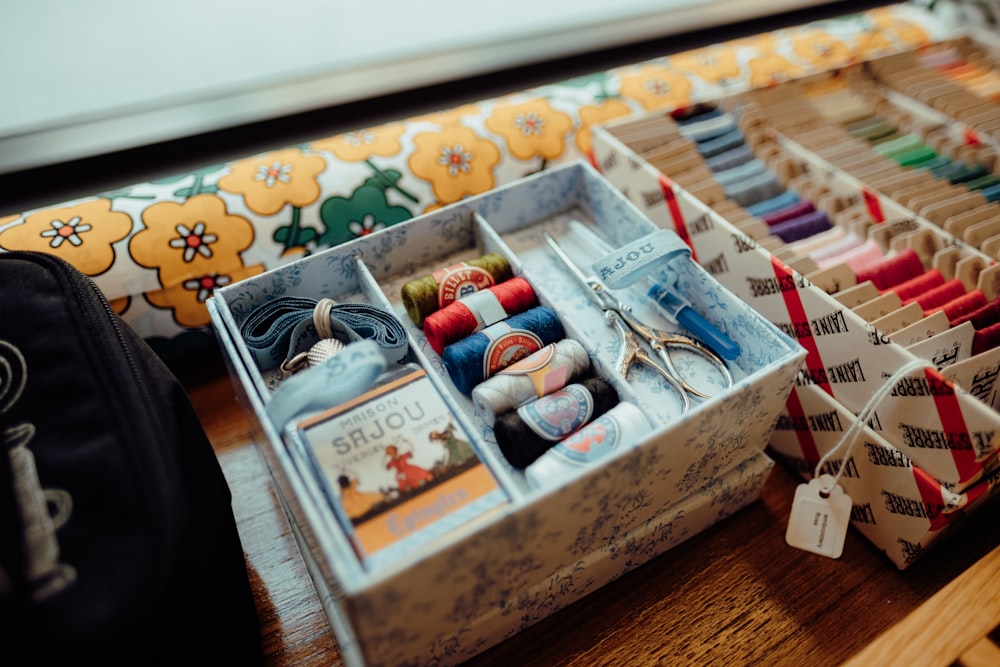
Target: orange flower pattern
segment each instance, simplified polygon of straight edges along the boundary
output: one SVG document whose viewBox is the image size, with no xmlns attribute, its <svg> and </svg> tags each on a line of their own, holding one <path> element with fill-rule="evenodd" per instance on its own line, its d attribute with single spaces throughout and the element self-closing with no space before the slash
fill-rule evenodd
<svg viewBox="0 0 1000 667">
<path fill-rule="evenodd" d="M 798 76 L 803 72 L 803 68 L 793 63 L 782 55 L 775 53 L 765 53 L 748 61 L 750 85 L 754 87 L 762 87 L 789 80 Z"/>
<path fill-rule="evenodd" d="M 648 111 L 666 108 L 672 108 L 689 104 L 693 85 L 688 77 L 663 65 L 650 64 L 622 74 L 621 79 L 621 96 L 637 100 Z"/>
<path fill-rule="evenodd" d="M 141 218 L 147 227 L 133 236 L 129 243 L 131 256 L 138 265 L 156 270 L 160 284 L 164 287 L 151 302 L 160 307 L 173 309 L 177 321 L 184 326 L 202 326 L 208 319 L 203 304 L 214 288 L 232 282 L 235 276 L 251 275 L 263 271 L 262 267 L 244 268 L 241 254 L 251 246 L 255 236 L 254 226 L 246 218 L 229 213 L 223 200 L 212 194 L 200 194 L 182 202 L 161 202 L 147 208 Z"/>
<path fill-rule="evenodd" d="M 791 40 L 792 50 L 796 55 L 812 65 L 821 68 L 831 68 L 846 65 L 852 60 L 853 52 L 843 41 L 835 38 L 825 30 L 814 29 L 805 30 Z"/>
<path fill-rule="evenodd" d="M 127 213 L 113 210 L 111 199 L 94 199 L 70 206 L 46 209 L 27 215 L 22 223 L 13 225 L 0 232 L 0 247 L 9 250 L 28 250 L 48 253 L 61 257 L 86 275 L 95 276 L 109 270 L 116 260 L 114 244 L 127 237 L 133 227 L 133 220 Z"/>
<path fill-rule="evenodd" d="M 549 101 L 541 98 L 517 104 L 507 104 L 498 106 L 484 122 L 487 128 L 504 139 L 511 155 L 522 160 L 527 160 L 537 156 L 545 160 L 552 160 L 562 155 L 565 150 L 565 139 L 573 124 L 572 118 L 567 114 L 553 109 Z"/>
<path fill-rule="evenodd" d="M 627 116 L 631 111 L 630 107 L 621 100 L 610 98 L 601 101 L 599 104 L 587 105 L 582 106 L 579 111 L 580 121 L 580 127 L 576 134 L 575 142 L 578 149 L 582 155 L 590 156 L 592 146 L 592 137 L 591 128 L 605 123 L 615 118 Z"/>
<path fill-rule="evenodd" d="M 493 143 L 476 135 L 471 129 L 464 127 L 451 127 L 439 132 L 422 132 L 414 137 L 415 150 L 408 160 L 408 165 L 413 174 L 430 182 L 437 201 L 443 204 L 453 203 L 467 196 L 478 194 L 491 189 L 495 182 L 493 171 L 500 161 L 500 149 Z"/>
<path fill-rule="evenodd" d="M 147 292 L 145 296 L 148 302 L 159 308 L 172 310 L 176 321 L 179 326 L 187 328 L 200 328 L 211 324 L 205 302 L 215 289 L 263 272 L 263 266 L 256 265 L 247 267 L 239 266 L 232 267 L 227 273 L 209 272 L 199 275 L 193 275 L 179 283 L 161 290 Z"/>
<path fill-rule="evenodd" d="M 702 79 L 709 82 L 719 84 L 737 80 L 741 75 L 741 69 L 734 50 L 720 47 L 711 47 L 687 52 L 670 57 L 670 62 L 673 67 L 683 72 L 690 72 Z"/>
<path fill-rule="evenodd" d="M 677 108 L 701 100 L 700 85 L 760 87 L 860 59 L 873 53 L 931 44 L 935 24 L 897 7 L 884 7 L 844 17 L 844 21 L 826 21 L 754 35 L 483 102 L 466 104 L 255 156 L 197 172 L 194 184 L 178 189 L 178 179 L 162 179 L 91 199 L 0 218 L 0 248 L 40 250 L 60 255 L 89 275 L 108 278 L 109 298 L 122 313 L 141 296 L 154 308 L 170 310 L 178 327 L 203 327 L 208 321 L 203 300 L 216 288 L 310 253 L 310 237 L 320 233 L 313 206 L 349 196 L 360 187 L 368 187 L 372 168 L 391 182 L 388 206 L 405 208 L 409 214 L 431 211 L 525 175 L 521 160 L 541 159 L 543 168 L 550 162 L 591 155 L 591 128 L 631 114 Z M 353 237 L 376 231 L 381 223 L 373 214 L 352 218 L 348 231 Z M 164 320 L 131 308 L 141 326 L 158 327 Z M 131 270 L 155 271 L 156 280 L 128 277 Z M 141 330 L 146 335 L 168 335 L 180 332 Z M 130 253 L 117 252 L 125 241 Z"/>
<path fill-rule="evenodd" d="M 273 215 L 289 204 L 295 207 L 307 206 L 318 199 L 321 191 L 317 177 L 326 167 L 326 161 L 320 156 L 307 154 L 297 148 L 290 148 L 234 162 L 228 174 L 220 178 L 217 185 L 220 190 L 242 195 L 249 210 L 262 215 Z"/>
<path fill-rule="evenodd" d="M 927 45 L 931 40 L 931 36 L 925 28 L 913 21 L 900 16 L 890 7 L 875 8 L 868 14 L 874 25 L 874 31 L 890 35 L 907 47 L 916 48 Z"/>
<path fill-rule="evenodd" d="M 349 162 L 360 162 L 373 157 L 389 157 L 397 154 L 402 150 L 400 139 L 407 127 L 402 123 L 393 123 L 374 128 L 357 130 L 314 142 L 310 146 L 315 150 L 330 150 L 338 159 Z"/>
</svg>

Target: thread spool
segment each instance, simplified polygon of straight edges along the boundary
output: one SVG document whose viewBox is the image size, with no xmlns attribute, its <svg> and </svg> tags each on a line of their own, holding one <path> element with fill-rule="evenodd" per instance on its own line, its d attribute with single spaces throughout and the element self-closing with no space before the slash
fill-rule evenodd
<svg viewBox="0 0 1000 667">
<path fill-rule="evenodd" d="M 421 327 L 427 315 L 473 292 L 493 286 L 514 277 L 508 260 L 499 253 L 490 253 L 477 258 L 438 269 L 430 274 L 409 281 L 402 286 L 401 291 L 402 302 L 411 320 L 416 326 Z"/>
<path fill-rule="evenodd" d="M 554 445 L 596 418 L 604 414 L 618 403 L 619 399 L 615 389 L 603 378 L 596 377 L 568 385 L 561 389 L 523 405 L 498 417 L 494 426 L 494 435 L 502 454 L 515 469 L 523 470 Z"/>
<path fill-rule="evenodd" d="M 992 349 L 1000 345 L 1000 324 L 995 324 L 976 331 L 974 335 L 971 354 L 974 356 Z"/>
<path fill-rule="evenodd" d="M 646 417 L 638 407 L 628 401 L 623 401 L 575 432 L 554 445 L 525 469 L 525 477 L 530 486 L 537 489 L 565 479 L 618 449 L 634 446 L 652 430 Z"/>
<path fill-rule="evenodd" d="M 709 158 L 720 154 L 737 147 L 745 143 L 745 137 L 741 130 L 734 126 L 731 130 L 722 134 L 695 144 L 697 151 L 701 154 L 702 158 Z"/>
<path fill-rule="evenodd" d="M 784 187 L 773 172 L 768 171 L 750 176 L 741 182 L 732 184 L 724 188 L 726 195 L 745 208 L 776 197 L 784 192 Z"/>
<path fill-rule="evenodd" d="M 816 211 L 815 204 L 810 200 L 802 200 L 773 212 L 762 215 L 761 219 L 770 226 Z"/>
<path fill-rule="evenodd" d="M 881 291 L 924 273 L 924 268 L 922 262 L 913 248 L 904 248 L 898 252 L 885 258 L 873 266 L 864 269 L 860 271 L 855 271 L 857 283 L 861 283 L 870 280 Z"/>
<path fill-rule="evenodd" d="M 495 423 L 497 415 L 504 413 L 524 403 L 555 391 L 581 378 L 590 368 L 590 358 L 583 346 L 575 339 L 564 339 L 548 345 L 525 358 L 501 370 L 475 387 L 471 393 L 474 408 L 478 416 L 490 425 Z"/>
<path fill-rule="evenodd" d="M 980 289 L 972 289 L 964 295 L 952 301 L 940 308 L 949 319 L 950 326 L 956 326 L 956 323 L 966 314 L 973 312 L 987 304 L 987 299 Z"/>
<path fill-rule="evenodd" d="M 942 307 L 953 300 L 960 297 L 965 294 L 967 290 L 961 280 L 957 279 L 953 279 L 916 297 L 913 301 L 922 307 L 926 315 L 927 314 Z"/>
<path fill-rule="evenodd" d="M 831 228 L 831 223 L 826 213 L 821 210 L 815 210 L 806 214 L 777 223 L 769 227 L 770 233 L 782 239 L 786 244 L 809 237 Z"/>
<path fill-rule="evenodd" d="M 820 269 L 824 269 L 852 262 L 854 266 L 850 269 L 856 273 L 874 266 L 885 259 L 885 251 L 872 239 L 867 239 L 863 235 L 847 231 L 842 238 L 816 250 L 809 255 Z M 820 235 L 815 235 L 809 238 L 815 238 Z"/>
<path fill-rule="evenodd" d="M 751 148 L 744 144 L 737 147 L 716 155 L 704 160 L 705 165 L 714 173 L 721 172 L 741 165 L 753 159 L 754 155 Z"/>
<path fill-rule="evenodd" d="M 722 171 L 714 173 L 715 180 L 725 187 L 737 184 L 749 178 L 757 176 L 766 172 L 767 168 L 763 161 L 757 158 L 754 158 L 738 166 Z"/>
<path fill-rule="evenodd" d="M 423 322 L 423 330 L 431 347 L 440 355 L 446 346 L 470 335 L 481 329 L 538 305 L 537 297 L 530 283 L 522 277 L 515 277 L 486 289 L 477 291 L 450 304 L 426 316 Z"/>
<path fill-rule="evenodd" d="M 801 200 L 798 193 L 793 190 L 787 190 L 782 193 L 770 198 L 745 207 L 748 214 L 752 216 L 758 217 L 796 203 Z"/>
<path fill-rule="evenodd" d="M 961 316 L 949 321 L 951 327 L 958 326 L 966 321 L 970 321 L 975 329 L 981 329 L 1000 322 L 1000 299 L 995 299 L 985 305 Z"/>
<path fill-rule="evenodd" d="M 920 275 L 903 282 L 889 290 L 896 293 L 904 304 L 926 292 L 945 283 L 945 277 L 938 269 L 933 268 Z"/>
<path fill-rule="evenodd" d="M 533 353 L 545 346 L 565 338 L 563 325 L 554 311 L 546 306 L 539 306 L 510 317 L 468 337 L 445 347 L 441 356 L 444 367 L 460 392 L 468 395 L 474 387 L 500 370 Z"/>
</svg>

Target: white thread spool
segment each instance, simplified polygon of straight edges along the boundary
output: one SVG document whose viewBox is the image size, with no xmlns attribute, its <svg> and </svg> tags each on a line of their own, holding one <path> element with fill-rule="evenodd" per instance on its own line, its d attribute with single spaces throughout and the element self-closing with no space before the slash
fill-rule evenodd
<svg viewBox="0 0 1000 667">
<path fill-rule="evenodd" d="M 480 383 L 472 390 L 471 397 L 477 415 L 492 426 L 497 416 L 524 403 L 556 390 L 572 382 L 591 366 L 589 355 L 580 343 L 572 339 L 564 339 L 547 346 L 501 371 Z"/>
<path fill-rule="evenodd" d="M 624 400 L 548 450 L 525 469 L 526 480 L 533 490 L 562 483 L 572 475 L 611 453 L 615 449 L 633 446 L 652 429 L 648 419 L 637 406 Z"/>
</svg>

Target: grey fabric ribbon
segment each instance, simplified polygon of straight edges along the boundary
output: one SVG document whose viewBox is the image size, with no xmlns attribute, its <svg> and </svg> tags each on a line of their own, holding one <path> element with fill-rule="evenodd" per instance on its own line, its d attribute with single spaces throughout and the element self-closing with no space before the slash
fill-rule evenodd
<svg viewBox="0 0 1000 667">
<path fill-rule="evenodd" d="M 395 314 L 383 308 L 365 303 L 337 303 L 327 299 L 316 300 L 303 297 L 281 297 L 267 302 L 250 313 L 240 330 L 243 339 L 251 351 L 260 370 L 267 371 L 291 362 L 301 355 L 305 355 L 315 343 L 324 338 L 336 338 L 346 345 L 360 340 L 372 340 L 377 344 L 388 364 L 397 365 L 412 360 L 405 329 Z"/>
</svg>

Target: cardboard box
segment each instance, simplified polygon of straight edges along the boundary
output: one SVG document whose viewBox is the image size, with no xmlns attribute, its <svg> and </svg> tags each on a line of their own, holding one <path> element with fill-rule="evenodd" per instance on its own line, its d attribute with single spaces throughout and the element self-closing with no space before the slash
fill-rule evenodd
<svg viewBox="0 0 1000 667">
<path fill-rule="evenodd" d="M 796 337 L 809 352 L 780 424 L 771 439 L 772 450 L 807 478 L 812 477 L 815 465 L 891 375 L 917 357 L 773 253 L 781 244 L 769 244 L 747 221 L 738 226 L 662 172 L 619 138 L 631 123 L 652 125 L 656 114 L 593 129 L 594 160 L 600 171 L 659 227 L 675 230 L 690 243 L 696 259 L 721 283 L 781 329 Z M 898 567 L 907 568 L 937 538 L 951 511 L 970 508 L 984 500 L 997 479 L 999 414 L 977 396 L 995 396 L 995 387 L 978 387 L 975 394 L 937 368 L 909 373 L 879 405 L 863 440 L 876 443 L 893 465 L 874 474 L 872 468 L 856 479 L 845 478 L 858 517 L 851 523 L 885 551 Z M 903 496 L 919 508 L 920 522 L 873 521 L 865 508 L 880 507 L 890 512 L 892 494 Z M 861 185 L 814 161 L 804 171 L 813 176 L 817 186 L 854 187 L 855 204 L 865 201 L 866 193 Z M 849 469 L 860 473 L 866 467 L 848 460 Z M 979 374 L 993 382 L 998 373 L 984 371 Z M 655 145 L 655 138 L 648 136 L 643 141 Z"/>
<path fill-rule="evenodd" d="M 647 218 L 589 165 L 575 161 L 216 291 L 208 305 L 239 394 L 261 434 L 260 444 L 347 658 L 354 664 L 450 664 L 470 657 L 682 541 L 754 499 L 772 464 L 762 453 L 806 351 L 717 283 L 699 264 L 685 259 L 674 266 L 681 277 L 677 284 L 697 309 L 741 346 L 741 355 L 730 364 L 736 384 L 681 414 L 680 399 L 649 371 L 632 369 L 627 382 L 613 371 L 619 345 L 615 333 L 584 293 L 555 262 L 540 233 L 547 230 L 577 252 L 569 220 L 583 222 L 617 245 L 658 231 Z M 413 354 L 433 380 L 510 498 L 510 503 L 368 572 L 361 566 L 301 454 L 281 438 L 281 426 L 268 421 L 266 407 L 278 378 L 260 370 L 241 337 L 240 326 L 253 309 L 279 295 L 328 296 L 340 301 L 358 300 L 389 308 L 404 322 Z M 613 383 L 621 399 L 638 405 L 651 424 L 648 436 L 545 488 L 532 488 L 499 452 L 491 428 L 478 417 L 468 396 L 459 392 L 421 330 L 409 322 L 399 294 L 401 285 L 436 268 L 490 253 L 499 252 L 535 287 L 540 302 L 557 312 L 568 334 L 586 347 L 596 373 Z M 671 324 L 625 289 L 642 318 L 666 330 Z M 683 366 L 710 383 L 712 370 L 686 358 Z"/>
</svg>

